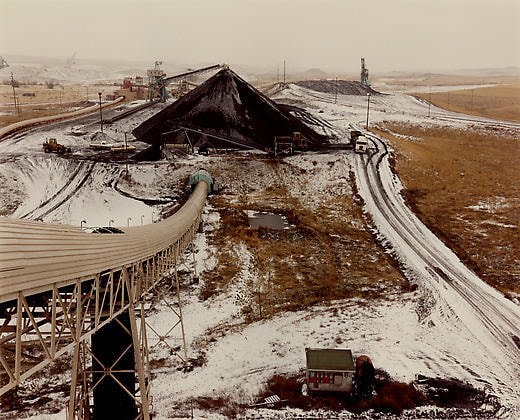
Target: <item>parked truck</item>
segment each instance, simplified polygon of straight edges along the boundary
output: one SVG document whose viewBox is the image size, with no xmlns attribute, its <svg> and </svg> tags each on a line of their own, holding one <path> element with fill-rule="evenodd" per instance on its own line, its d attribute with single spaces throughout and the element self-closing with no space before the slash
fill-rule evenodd
<svg viewBox="0 0 520 420">
<path fill-rule="evenodd" d="M 358 153 L 367 153 L 368 151 L 368 141 L 366 137 L 362 135 L 359 135 L 356 140 L 355 143 L 355 152 Z"/>
<path fill-rule="evenodd" d="M 70 153 L 71 149 L 59 143 L 58 143 L 56 138 L 47 138 L 43 144 L 42 145 L 43 151 L 46 153 L 54 152 L 60 154 L 67 153 L 65 152 Z"/>
</svg>

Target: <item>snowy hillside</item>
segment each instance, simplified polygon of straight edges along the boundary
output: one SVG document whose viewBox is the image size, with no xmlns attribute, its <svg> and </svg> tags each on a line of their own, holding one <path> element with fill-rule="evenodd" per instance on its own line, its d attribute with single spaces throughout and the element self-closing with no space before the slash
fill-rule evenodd
<svg viewBox="0 0 520 420">
<path fill-rule="evenodd" d="M 237 243 L 235 250 L 241 269 L 224 290 L 203 301 L 198 297 L 203 284 L 191 282 L 189 274 L 182 290 L 183 314 L 189 358 L 204 361 L 189 371 L 183 371 L 167 347 L 157 346 L 150 355 L 157 362 L 152 385 L 153 404 L 157 419 L 194 418 L 224 418 L 193 403 L 203 397 L 220 397 L 244 404 L 256 402 L 255 398 L 273 375 L 297 375 L 305 366 L 305 347 L 350 348 L 354 354 L 369 354 L 375 366 L 384 370 L 396 381 L 411 382 L 419 375 L 435 378 L 455 378 L 498 398 L 503 406 L 499 414 L 505 418 L 520 417 L 520 395 L 514 377 L 518 372 L 518 352 L 512 353 L 500 370 L 509 373 L 502 382 L 495 374 L 493 362 L 504 350 L 487 343 L 478 343 L 458 314 L 447 305 L 435 311 L 433 291 L 424 286 L 402 294 L 391 292 L 383 299 L 350 298 L 247 323 L 237 299 L 248 279 L 256 276 L 251 251 Z M 95 123 L 76 123 L 37 130 L 0 142 L 0 172 L 2 208 L 8 208 L 11 216 L 79 226 L 83 219 L 88 226 L 109 225 L 122 226 L 152 223 L 166 210 L 174 206 L 185 192 L 185 182 L 190 173 L 201 167 L 219 174 L 232 158 L 226 155 L 188 156 L 171 161 L 163 160 L 156 163 L 130 163 L 128 176 L 124 176 L 125 163 L 97 162 L 84 158 L 90 137 L 98 128 Z M 347 179 L 361 158 L 350 151 L 294 155 L 284 159 L 284 173 L 275 175 L 298 187 L 291 190 L 311 212 L 320 207 L 335 192 L 337 196 L 353 194 Z M 300 106 L 333 125 L 340 141 L 347 141 L 351 126 L 362 128 L 367 120 L 367 97 L 322 93 L 291 85 L 276 95 L 274 100 Z M 435 108 L 430 119 L 428 106 L 415 98 L 401 94 L 373 95 L 370 99 L 370 124 L 388 120 L 465 128 L 469 121 Z M 211 235 L 223 223 L 211 199 L 204 212 L 204 232 L 197 234 L 192 269 L 199 274 L 213 269 L 218 262 Z M 87 67 L 62 69 L 24 65 L 0 70 L 0 80 L 11 70 L 28 79 L 50 76 L 72 81 L 118 79 L 127 74 L 118 70 L 102 74 Z M 251 171 L 239 177 L 229 173 L 216 180 L 228 189 L 222 193 L 238 198 L 242 186 L 236 179 L 247 180 L 249 186 L 268 185 L 272 179 L 256 177 L 269 167 L 269 162 L 256 160 L 254 155 L 243 154 L 239 158 L 251 161 Z M 41 136 L 58 137 L 76 150 L 69 159 L 44 154 L 41 148 Z M 167 330 L 171 313 L 166 303 L 158 302 L 149 318 L 150 325 L 157 331 Z M 246 418 L 307 418 L 300 410 L 251 410 L 244 414 Z M 106 131 L 118 139 L 151 115 L 143 114 L 114 123 Z M 423 408 L 403 413 L 408 418 L 440 418 L 451 413 L 440 408 Z M 64 419 L 65 396 L 58 397 L 59 414 L 27 413 L 35 419 Z M 416 284 L 418 275 L 411 260 L 406 262 L 409 280 Z M 381 221 L 374 219 L 376 236 L 388 234 Z M 385 418 L 382 414 L 367 412 L 363 418 Z M 361 418 L 345 411 L 336 418 Z M 474 119 L 471 124 L 490 124 L 490 120 Z M 461 416 L 475 416 L 475 412 L 462 412 Z M 344 214 L 344 223 L 355 223 Z M 519 315 L 520 306 L 509 310 Z M 316 413 L 324 419 L 333 414 Z M 72 135 L 72 127 L 83 135 Z M 170 345 L 178 346 L 180 341 L 174 340 Z"/>
</svg>

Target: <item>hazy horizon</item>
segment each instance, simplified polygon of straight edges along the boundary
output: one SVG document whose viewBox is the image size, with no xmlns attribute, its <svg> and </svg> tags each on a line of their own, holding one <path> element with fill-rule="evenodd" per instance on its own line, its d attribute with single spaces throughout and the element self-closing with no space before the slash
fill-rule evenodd
<svg viewBox="0 0 520 420">
<path fill-rule="evenodd" d="M 328 72 L 359 73 L 360 57 L 366 58 L 368 68 L 373 74 L 394 71 L 451 71 L 473 69 L 520 67 L 520 2 L 513 0 L 330 0 L 147 0 L 0 0 L 0 56 L 18 55 L 60 58 L 64 60 L 76 53 L 77 60 L 106 60 L 153 63 L 156 59 L 172 64 L 224 63 L 282 72 L 284 60 L 289 71 L 318 68 Z"/>
</svg>

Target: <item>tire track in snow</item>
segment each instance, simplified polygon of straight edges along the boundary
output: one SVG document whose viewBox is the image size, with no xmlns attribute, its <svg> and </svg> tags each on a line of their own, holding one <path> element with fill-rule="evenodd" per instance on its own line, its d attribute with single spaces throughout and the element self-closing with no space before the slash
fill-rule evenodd
<svg viewBox="0 0 520 420">
<path fill-rule="evenodd" d="M 514 337 L 520 336 L 520 309 L 486 284 L 460 262 L 448 248 L 429 231 L 405 205 L 399 194 L 399 190 L 384 158 L 387 154 L 386 143 L 381 139 L 372 135 L 367 136 L 375 145 L 375 152 L 367 156 L 359 156 L 355 169 L 360 191 L 364 191 L 369 195 L 363 199 L 369 204 L 369 212 L 378 212 L 374 218 L 381 233 L 393 246 L 410 267 L 420 274 L 427 287 L 435 293 L 437 310 L 444 328 L 455 332 L 470 334 L 472 343 L 491 359 L 497 369 L 487 372 L 484 379 L 481 374 L 468 367 L 464 360 L 451 359 L 472 376 L 483 383 L 492 377 L 492 381 L 510 401 L 518 401 L 519 393 L 510 384 L 519 379 L 518 360 L 520 353 Z M 382 173 L 383 169 L 390 182 L 385 184 Z M 446 355 L 453 351 L 447 342 Z"/>
<path fill-rule="evenodd" d="M 441 255 L 441 250 L 432 248 L 434 252 L 425 246 L 420 247 L 411 240 L 406 237 L 402 237 L 409 245 L 422 254 L 424 260 L 431 264 L 426 268 L 433 277 L 437 276 L 452 287 L 457 289 L 460 294 L 464 296 L 466 301 L 481 315 L 482 320 L 486 321 L 490 329 L 494 329 L 497 336 L 502 335 L 509 343 L 513 337 L 503 334 L 502 330 L 496 327 L 490 316 L 482 309 L 482 304 L 486 304 L 489 310 L 495 314 L 500 313 L 495 306 L 490 304 L 484 293 L 480 293 L 474 288 L 463 287 L 467 276 L 461 275 L 460 270 L 458 270 L 450 264 L 448 259 L 439 259 L 438 255 Z M 427 236 L 423 233 L 422 228 L 427 229 L 418 219 L 414 220 L 408 218 L 411 223 L 393 223 L 393 228 L 406 231 L 412 239 Z M 387 208 L 395 220 L 399 221 L 402 215 L 397 209 L 378 175 L 376 178 L 378 190 L 381 194 Z M 378 140 L 382 147 L 380 149 L 385 151 L 380 155 L 375 165 L 378 170 L 383 159 L 388 153 L 386 144 L 374 136 L 373 141 Z M 511 331 L 515 331 L 519 328 L 518 324 L 512 323 L 508 317 L 503 317 L 503 321 L 507 324 Z M 372 154 L 367 162 L 368 165 L 375 154 Z M 417 228 L 412 231 L 412 227 Z"/>
<path fill-rule="evenodd" d="M 67 180 L 63 187 L 54 193 L 53 195 L 43 202 L 36 208 L 19 217 L 25 219 L 34 219 L 43 218 L 61 206 L 73 197 L 86 182 L 90 176 L 97 162 L 87 161 L 80 161 L 80 162 L 76 169 Z"/>
</svg>

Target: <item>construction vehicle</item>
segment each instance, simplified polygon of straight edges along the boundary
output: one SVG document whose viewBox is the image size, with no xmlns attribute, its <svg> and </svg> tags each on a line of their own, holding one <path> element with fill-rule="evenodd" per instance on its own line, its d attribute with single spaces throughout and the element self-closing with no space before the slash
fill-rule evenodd
<svg viewBox="0 0 520 420">
<path fill-rule="evenodd" d="M 300 150 L 306 150 L 308 147 L 308 142 L 306 138 L 302 136 L 301 132 L 293 132 L 291 136 L 274 136 L 274 155 L 277 156 L 281 154 L 292 154 L 295 149 Z"/>
<path fill-rule="evenodd" d="M 58 143 L 56 138 L 47 138 L 43 144 L 42 143 L 43 151 L 46 153 L 54 152 L 55 153 L 61 154 L 66 153 L 70 153 L 71 149 L 59 143 Z"/>
</svg>

